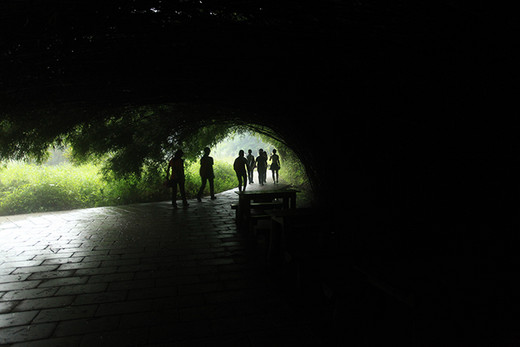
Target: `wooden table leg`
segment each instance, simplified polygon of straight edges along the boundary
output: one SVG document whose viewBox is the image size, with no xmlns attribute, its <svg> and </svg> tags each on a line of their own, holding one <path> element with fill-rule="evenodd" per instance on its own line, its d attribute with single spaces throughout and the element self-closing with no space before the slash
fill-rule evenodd
<svg viewBox="0 0 520 347">
<path fill-rule="evenodd" d="M 296 193 L 292 193 L 294 194 L 291 194 L 290 201 L 290 207 L 291 209 L 295 209 L 296 207 Z"/>
<path fill-rule="evenodd" d="M 239 200 L 238 213 L 239 217 L 239 221 L 238 226 L 239 224 L 239 229 L 243 229 L 243 227 L 247 225 L 250 213 L 250 199 L 247 198 L 240 195 Z"/>
<path fill-rule="evenodd" d="M 269 237 L 267 251 L 267 262 L 273 265 L 281 263 L 282 259 L 281 253 L 282 249 L 282 245 L 281 244 L 282 240 L 283 228 L 283 222 L 272 217 L 271 223 L 272 223 L 271 229 L 269 233 Z"/>
</svg>

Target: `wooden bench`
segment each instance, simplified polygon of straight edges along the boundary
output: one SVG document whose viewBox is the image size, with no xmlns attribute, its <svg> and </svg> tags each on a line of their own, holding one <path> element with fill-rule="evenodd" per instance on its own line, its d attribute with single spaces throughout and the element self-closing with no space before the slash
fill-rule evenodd
<svg viewBox="0 0 520 347">
<path fill-rule="evenodd" d="M 267 220 L 271 218 L 268 214 L 265 213 L 266 210 L 271 210 L 280 209 L 283 207 L 283 203 L 280 201 L 271 201 L 267 202 L 250 202 L 250 210 L 248 214 L 247 226 L 248 230 L 252 230 L 255 225 L 261 220 Z M 239 222 L 239 213 L 238 209 L 239 205 L 238 203 L 231 204 L 231 208 L 235 210 L 236 214 L 235 218 L 237 225 Z"/>
<path fill-rule="evenodd" d="M 250 209 L 253 210 L 263 210 L 261 211 L 276 209 L 281 209 L 283 205 L 282 202 L 276 201 L 272 202 L 254 202 L 250 203 Z M 238 203 L 234 203 L 230 205 L 232 209 L 237 211 L 237 215 L 238 213 L 238 209 L 239 205 Z"/>
<path fill-rule="evenodd" d="M 236 221 L 239 229 L 246 228 L 250 230 L 259 220 L 271 218 L 265 211 L 294 208 L 296 207 L 296 196 L 297 190 L 290 188 L 282 188 L 284 189 L 264 190 L 255 190 L 235 192 L 239 197 L 238 205 L 232 205 L 231 207 L 236 209 Z"/>
<path fill-rule="evenodd" d="M 278 209 L 282 207 L 282 202 L 277 201 L 273 201 L 271 202 L 251 202 L 250 205 L 251 209 L 259 209 L 263 210 L 268 209 Z M 238 209 L 239 204 L 237 203 L 233 203 L 232 205 L 231 203 L 231 208 L 235 210 Z"/>
</svg>

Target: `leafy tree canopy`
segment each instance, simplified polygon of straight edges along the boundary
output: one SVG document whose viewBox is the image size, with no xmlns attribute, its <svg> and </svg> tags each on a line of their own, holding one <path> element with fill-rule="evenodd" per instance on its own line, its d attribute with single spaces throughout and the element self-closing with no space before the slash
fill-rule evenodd
<svg viewBox="0 0 520 347">
<path fill-rule="evenodd" d="M 22 159 L 35 159 L 41 161 L 47 158 L 49 147 L 62 147 L 66 144 L 72 148 L 72 159 L 79 163 L 100 159 L 107 163 L 105 169 L 119 176 L 140 173 L 144 165 L 159 167 L 178 149 L 183 149 L 186 158 L 192 160 L 199 156 L 204 147 L 215 145 L 231 133 L 252 130 L 271 136 L 276 136 L 270 129 L 258 125 L 254 126 L 234 118 L 224 111 L 205 107 L 179 104 L 175 105 L 146 106 L 121 109 L 105 110 L 105 116 L 97 115 L 95 122 L 85 121 L 78 124 L 74 121 L 62 124 L 58 124 L 54 127 L 42 126 L 27 129 L 18 122 L 11 122 L 8 118 L 2 121 L 0 129 L 0 154 L 1 158 Z M 44 119 L 51 123 L 55 118 L 49 115 Z M 27 141 L 16 141 L 24 136 Z M 58 117 L 57 123 L 64 118 Z M 213 118 L 207 119 L 211 114 Z"/>
</svg>

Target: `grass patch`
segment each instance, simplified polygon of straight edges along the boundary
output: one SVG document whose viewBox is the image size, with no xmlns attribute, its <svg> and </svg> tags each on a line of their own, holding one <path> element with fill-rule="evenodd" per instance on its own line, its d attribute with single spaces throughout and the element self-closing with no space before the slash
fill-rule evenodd
<svg viewBox="0 0 520 347">
<path fill-rule="evenodd" d="M 101 172 L 101 167 L 93 164 L 77 166 L 67 163 L 54 166 L 43 166 L 18 162 L 10 162 L 7 167 L 0 168 L 0 215 L 6 215 L 75 209 L 82 208 L 167 200 L 171 198 L 170 192 L 164 185 L 164 173 L 151 170 L 145 170 L 141 177 L 129 177 L 120 179 L 104 177 Z M 228 163 L 216 162 L 214 168 L 216 176 L 215 183 L 215 189 L 216 193 L 233 188 L 236 184 L 236 179 L 233 169 Z M 186 190 L 189 198 L 195 197 L 200 186 L 199 163 L 191 163 L 186 166 Z M 209 186 L 206 187 L 207 193 L 209 193 Z"/>
<path fill-rule="evenodd" d="M 0 214 L 2 215 L 71 209 L 98 206 L 104 202 L 103 191 L 106 185 L 97 167 L 90 165 L 74 166 L 70 164 L 64 164 L 57 166 L 40 166 L 22 163 L 9 163 L 8 167 L 0 169 Z"/>
<path fill-rule="evenodd" d="M 131 176 L 124 178 L 118 178 L 102 175 L 101 164 L 74 165 L 68 162 L 56 165 L 39 165 L 20 162 L 9 162 L 0 169 L 0 215 L 8 215 L 104 206 L 120 205 L 143 202 L 162 201 L 171 199 L 171 193 L 164 185 L 166 167 L 162 168 L 146 168 L 140 176 Z M 214 170 L 215 174 L 215 192 L 217 193 L 237 187 L 237 180 L 232 165 L 234 157 L 215 158 Z M 299 188 L 305 193 L 309 192 L 307 178 L 300 162 L 290 158 L 282 159 L 282 168 L 280 172 L 280 180 L 284 183 L 290 183 Z M 186 187 L 187 198 L 196 198 L 201 182 L 199 172 L 200 165 L 198 160 L 194 162 L 185 161 Z M 205 195 L 209 195 L 209 185 L 206 185 Z M 271 171 L 268 171 L 268 183 L 271 182 Z"/>
</svg>

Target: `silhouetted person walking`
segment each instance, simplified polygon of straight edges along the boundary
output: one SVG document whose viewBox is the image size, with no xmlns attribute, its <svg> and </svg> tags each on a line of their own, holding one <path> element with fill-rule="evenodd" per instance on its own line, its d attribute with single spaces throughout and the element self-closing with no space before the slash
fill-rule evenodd
<svg viewBox="0 0 520 347">
<path fill-rule="evenodd" d="M 267 157 L 266 153 L 264 156 L 264 153 L 263 149 L 259 149 L 259 155 L 256 159 L 257 169 L 258 170 L 259 182 L 262 186 L 266 181 L 267 159 Z"/>
<path fill-rule="evenodd" d="M 209 156 L 210 152 L 210 148 L 206 147 L 204 150 L 204 154 L 200 161 L 200 168 L 199 172 L 201 177 L 201 186 L 198 193 L 197 199 L 200 203 L 206 184 L 206 182 L 209 181 L 210 193 L 212 200 L 216 199 L 214 192 L 214 173 L 213 168 L 214 162 L 213 158 Z"/>
<path fill-rule="evenodd" d="M 255 158 L 252 154 L 252 150 L 250 148 L 248 151 L 248 155 L 246 156 L 247 164 L 247 172 L 250 185 L 254 183 L 253 178 L 254 169 L 256 166 Z"/>
<path fill-rule="evenodd" d="M 184 207 L 190 206 L 189 205 L 186 199 L 185 186 L 184 161 L 182 158 L 183 154 L 183 151 L 179 149 L 176 152 L 174 156 L 170 161 L 168 166 L 166 178 L 170 185 L 172 189 L 172 204 L 174 208 L 177 208 L 176 200 L 177 192 L 177 186 L 178 186 L 183 203 Z M 171 177 L 170 174 L 170 167 L 171 169 Z"/>
<path fill-rule="evenodd" d="M 267 175 L 267 171 L 268 165 L 267 166 L 268 156 L 267 151 L 263 151 L 263 154 L 262 152 L 264 163 L 265 163 L 263 167 L 263 183 L 266 184 Z"/>
<path fill-rule="evenodd" d="M 244 156 L 244 152 L 245 151 L 241 150 L 239 152 L 239 156 L 235 159 L 234 164 L 233 166 L 236 173 L 239 185 L 238 184 L 239 191 L 245 191 L 247 184 L 247 161 L 245 157 Z"/>
<path fill-rule="evenodd" d="M 280 162 L 280 158 L 279 157 L 276 153 L 277 153 L 276 149 L 273 149 L 273 153 L 270 158 L 271 163 L 271 167 L 270 168 L 272 172 L 273 181 L 274 183 L 278 183 L 279 177 Z"/>
</svg>

